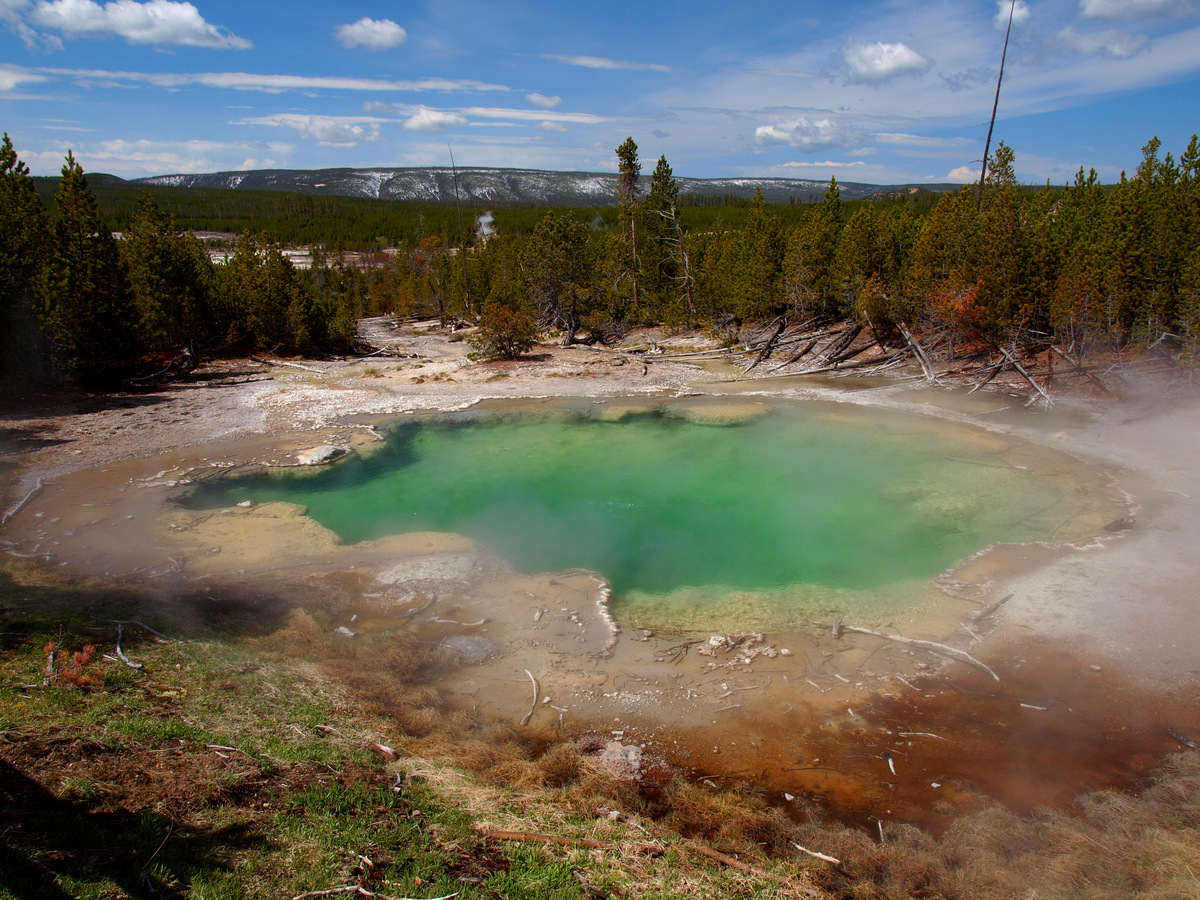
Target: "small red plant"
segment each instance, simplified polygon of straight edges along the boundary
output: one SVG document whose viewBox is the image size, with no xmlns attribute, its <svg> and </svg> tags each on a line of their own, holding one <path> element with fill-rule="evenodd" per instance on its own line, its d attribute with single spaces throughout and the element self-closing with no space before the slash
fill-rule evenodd
<svg viewBox="0 0 1200 900">
<path fill-rule="evenodd" d="M 57 686 L 95 687 L 103 685 L 104 673 L 91 665 L 95 657 L 95 646 L 86 645 L 80 650 L 67 655 L 65 661 L 59 663 L 60 656 L 55 641 L 49 641 L 44 649 L 47 659 L 45 684 Z"/>
</svg>

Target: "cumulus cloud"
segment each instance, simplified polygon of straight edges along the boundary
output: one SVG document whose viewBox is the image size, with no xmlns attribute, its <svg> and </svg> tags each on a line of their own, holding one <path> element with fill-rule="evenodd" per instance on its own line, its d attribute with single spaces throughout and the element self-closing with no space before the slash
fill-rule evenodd
<svg viewBox="0 0 1200 900">
<path fill-rule="evenodd" d="M 792 120 L 758 127 L 755 132 L 755 142 L 761 145 L 784 144 L 807 150 L 814 150 L 853 145 L 859 141 L 860 135 L 857 130 L 843 123 L 827 118 L 812 120 L 802 116 Z"/>
<path fill-rule="evenodd" d="M 968 165 L 963 165 L 952 170 L 946 175 L 946 180 L 955 183 L 972 183 L 978 181 L 981 173 L 979 169 L 973 169 Z"/>
<path fill-rule="evenodd" d="M 350 147 L 383 140 L 379 130 L 381 119 L 295 114 L 279 114 L 270 116 L 238 120 L 235 124 L 244 125 L 267 125 L 287 128 L 303 139 L 312 140 L 323 146 Z"/>
<path fill-rule="evenodd" d="M 932 66 L 932 62 L 903 43 L 874 42 L 852 45 L 845 50 L 843 55 L 848 68 L 849 79 L 854 82 L 879 83 L 896 77 L 923 74 Z"/>
<path fill-rule="evenodd" d="M 402 127 L 408 130 L 424 132 L 431 132 L 441 130 L 448 127 L 462 126 L 468 124 L 467 118 L 457 113 L 422 107 L 402 123 Z"/>
<path fill-rule="evenodd" d="M 1149 19 L 1179 17 L 1189 15 L 1192 11 L 1191 0 L 1080 0 L 1080 15 L 1085 18 L 1096 18 L 1110 20 Z"/>
<path fill-rule="evenodd" d="M 390 19 L 374 19 L 363 17 L 355 23 L 339 25 L 334 31 L 334 35 L 344 48 L 352 48 L 360 46 L 372 51 L 380 51 L 394 48 L 406 44 L 407 36 L 406 30 Z"/>
<path fill-rule="evenodd" d="M 570 131 L 570 128 L 560 122 L 548 121 L 541 121 L 534 128 L 543 131 L 557 133 L 566 133 Z"/>
<path fill-rule="evenodd" d="M 1058 35 L 1058 39 L 1064 47 L 1086 55 L 1099 54 L 1112 59 L 1128 59 L 1141 53 L 1149 47 L 1150 41 L 1146 35 L 1132 35 L 1113 29 L 1091 34 L 1082 34 L 1069 27 L 1062 30 Z"/>
<path fill-rule="evenodd" d="M 527 101 L 532 105 L 541 109 L 552 109 L 561 104 L 562 100 L 561 96 L 548 96 L 537 92 L 533 92 L 525 95 Z"/>
<path fill-rule="evenodd" d="M 56 36 L 38 33 L 25 22 L 24 18 L 31 5 L 31 0 L 0 0 L 0 23 L 19 37 L 27 49 L 33 52 L 63 50 L 62 40 Z"/>
<path fill-rule="evenodd" d="M 1020 28 L 1028 23 L 1031 17 L 1031 10 L 1025 0 L 1016 0 L 1015 5 L 1009 0 L 996 0 L 997 12 L 993 22 L 995 27 L 1001 30 L 1007 30 L 1010 14 L 1013 27 Z"/>
<path fill-rule="evenodd" d="M 164 46 L 192 46 L 219 49 L 249 49 L 252 43 L 204 20 L 196 7 L 190 3 L 171 0 L 148 0 L 142 4 L 134 0 L 113 0 L 102 5 L 92 0 L 40 0 L 30 14 L 36 25 L 58 31 L 67 38 L 104 38 L 115 36 L 124 38 L 128 43 Z"/>
<path fill-rule="evenodd" d="M 583 55 L 544 54 L 543 58 L 549 60 L 586 68 L 609 70 L 625 69 L 669 72 L 673 70 L 669 66 L 652 63 L 642 63 Z"/>
</svg>

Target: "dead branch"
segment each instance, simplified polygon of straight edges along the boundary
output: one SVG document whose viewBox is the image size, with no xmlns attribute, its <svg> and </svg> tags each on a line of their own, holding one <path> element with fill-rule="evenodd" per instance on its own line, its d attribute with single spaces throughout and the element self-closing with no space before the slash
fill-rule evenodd
<svg viewBox="0 0 1200 900">
<path fill-rule="evenodd" d="M 1087 378 L 1108 396 L 1114 396 L 1111 390 L 1099 379 L 1078 362 L 1073 359 L 1064 351 L 1057 346 L 1051 345 L 1050 350 L 1071 365 L 1075 370 Z"/>
<path fill-rule="evenodd" d="M 1192 740 L 1177 730 L 1170 727 L 1166 727 L 1165 732 L 1172 738 L 1185 747 L 1194 750 L 1200 750 L 1200 744 Z"/>
<path fill-rule="evenodd" d="M 1015 595 L 1011 593 L 981 610 L 977 610 L 969 612 L 966 617 L 969 621 L 977 622 L 992 614 Z"/>
<path fill-rule="evenodd" d="M 254 357 L 250 357 L 251 361 L 264 365 L 273 366 L 279 366 L 293 368 L 316 374 L 324 375 L 329 373 L 322 370 L 296 363 L 280 360 L 269 360 L 264 358 Z"/>
<path fill-rule="evenodd" d="M 344 887 L 317 891 L 306 892 L 295 896 L 291 900 L 301 900 L 305 898 L 329 896 L 337 894 L 355 894 L 359 896 L 381 900 L 413 900 L 413 898 L 399 898 L 381 894 L 371 891 L 359 885 L 352 885 Z M 449 900 L 458 896 L 459 891 L 451 894 L 436 898 L 430 900 Z"/>
<path fill-rule="evenodd" d="M 116 646 L 116 654 L 120 661 L 131 668 L 141 670 L 145 664 L 132 662 L 123 652 L 121 646 L 121 642 L 123 634 L 123 627 L 124 623 L 118 623 L 117 629 Z"/>
<path fill-rule="evenodd" d="M 172 638 L 138 620 L 118 620 L 106 619 L 98 617 L 90 617 L 95 621 L 119 625 L 135 625 L 149 632 L 164 641 L 171 641 Z"/>
<path fill-rule="evenodd" d="M 925 649 L 931 652 L 957 660 L 973 666 L 985 672 L 998 682 L 1000 678 L 991 668 L 966 652 L 943 643 L 918 639 L 909 638 L 898 635 L 889 635 L 875 630 L 847 625 L 842 625 L 843 631 L 855 632 Z M 829 623 L 814 622 L 819 627 L 831 627 Z"/>
<path fill-rule="evenodd" d="M 759 365 L 765 358 L 769 356 L 780 336 L 788 325 L 788 319 L 782 316 L 775 331 L 766 342 L 756 357 L 743 372 L 749 372 Z"/>
<path fill-rule="evenodd" d="M 0 526 L 2 526 L 21 511 L 44 487 L 44 483 L 43 479 L 39 478 L 34 486 L 24 498 L 7 512 L 0 520 Z"/>
<path fill-rule="evenodd" d="M 793 847 L 798 850 L 812 857 L 832 864 L 836 866 L 841 866 L 841 861 L 834 857 L 820 852 L 811 850 L 793 842 Z"/>
<path fill-rule="evenodd" d="M 899 329 L 902 335 L 913 350 L 915 355 L 920 363 L 923 370 L 928 381 L 936 383 L 938 379 L 932 368 L 927 357 L 921 346 L 903 323 L 897 323 Z"/>
<path fill-rule="evenodd" d="M 987 385 L 1005 369 L 1009 363 L 1006 359 L 989 367 L 991 370 L 987 377 L 978 382 L 968 391 L 968 395 Z"/>
<path fill-rule="evenodd" d="M 582 847 L 590 849 L 615 849 L 623 851 L 631 850 L 658 857 L 664 850 L 659 844 L 643 843 L 631 845 L 616 840 L 603 840 L 538 833 L 512 831 L 495 828 L 486 823 L 480 823 L 475 826 L 485 837 L 497 840 L 532 843 L 551 844 Z"/>
<path fill-rule="evenodd" d="M 536 679 L 527 668 L 525 671 L 531 681 L 533 689 L 533 695 L 531 709 L 522 719 L 519 724 L 523 727 L 526 726 L 532 718 L 537 708 L 540 695 L 540 688 Z"/>
<path fill-rule="evenodd" d="M 736 869 L 761 879 L 771 881 L 810 897 L 821 898 L 826 896 L 823 892 L 743 862 L 733 857 L 691 841 L 685 841 L 684 846 L 688 849 L 728 867 Z"/>
<path fill-rule="evenodd" d="M 1053 401 L 1039 385 L 1035 382 L 1033 378 L 1005 348 L 999 347 L 1000 351 L 1004 356 L 1010 365 L 1029 383 L 1046 402 L 1048 406 L 1053 405 Z"/>
</svg>

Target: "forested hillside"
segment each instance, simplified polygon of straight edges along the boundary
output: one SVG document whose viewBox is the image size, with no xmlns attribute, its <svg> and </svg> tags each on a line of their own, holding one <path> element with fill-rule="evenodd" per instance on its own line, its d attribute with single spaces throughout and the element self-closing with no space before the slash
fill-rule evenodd
<svg viewBox="0 0 1200 900">
<path fill-rule="evenodd" d="M 499 209 L 481 226 L 479 209 L 296 194 L 240 195 L 245 224 L 231 260 L 215 265 L 190 230 L 229 221 L 225 192 L 159 188 L 132 199 L 128 189 L 91 188 L 77 162 L 69 155 L 51 204 L 45 203 L 6 135 L 0 157 L 0 316 L 4 320 L 0 365 L 6 386 L 58 379 L 98 384 L 141 373 L 184 350 L 183 366 L 220 347 L 293 354 L 347 352 L 353 345 L 356 317 L 386 313 L 433 315 L 481 324 L 492 334 L 554 329 L 565 341 L 603 339 L 643 323 L 706 327 L 786 316 L 792 322 L 854 318 L 885 340 L 893 328 L 938 329 L 953 344 L 973 339 L 1020 348 L 1054 341 L 1080 357 L 1096 350 L 1119 352 L 1158 345 L 1193 363 L 1200 343 L 1200 145 L 1194 136 L 1178 161 L 1151 139 L 1133 174 L 1108 187 L 1081 169 L 1072 185 L 1031 189 L 1016 183 L 1012 149 L 999 146 L 981 192 L 973 185 L 933 200 L 913 194 L 876 202 L 844 202 L 834 181 L 820 203 L 770 206 L 763 199 L 684 207 L 670 165 L 661 157 L 647 184 L 633 139 L 619 146 L 617 189 L 610 209 Z M 280 252 L 280 243 L 319 243 L 313 268 L 299 271 Z M 382 249 L 378 268 L 363 271 L 342 263 L 343 249 Z"/>
</svg>

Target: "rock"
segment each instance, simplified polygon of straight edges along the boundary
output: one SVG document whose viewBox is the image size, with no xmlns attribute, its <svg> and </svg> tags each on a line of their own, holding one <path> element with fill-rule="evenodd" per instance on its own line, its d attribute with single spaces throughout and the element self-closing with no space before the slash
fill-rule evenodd
<svg viewBox="0 0 1200 900">
<path fill-rule="evenodd" d="M 608 743 L 596 758 L 599 765 L 615 778 L 627 781 L 637 781 L 640 777 L 643 764 L 643 752 L 641 747 L 636 745 L 624 745 L 620 740 L 613 740 Z"/>
<path fill-rule="evenodd" d="M 298 452 L 295 457 L 297 464 L 302 466 L 326 464 L 341 458 L 349 453 L 349 448 L 335 445 L 324 445 Z"/>
</svg>

